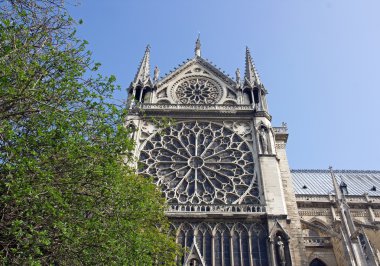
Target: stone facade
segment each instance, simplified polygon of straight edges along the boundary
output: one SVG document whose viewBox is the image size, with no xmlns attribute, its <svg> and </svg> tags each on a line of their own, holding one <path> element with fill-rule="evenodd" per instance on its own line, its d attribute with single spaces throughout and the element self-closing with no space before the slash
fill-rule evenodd
<svg viewBox="0 0 380 266">
<path fill-rule="evenodd" d="M 238 68 L 234 80 L 201 56 L 201 45 L 198 37 L 194 58 L 188 60 L 164 77 L 159 78 L 159 69 L 155 67 L 153 81 L 150 72 L 150 47 L 148 46 L 130 88 L 127 107 L 129 111 L 126 123 L 136 144 L 135 156 L 137 160 L 136 166 L 140 174 L 153 177 L 155 183 L 162 191 L 168 202 L 166 213 L 171 222 L 171 232 L 179 243 L 186 248 L 185 257 L 176 259 L 179 265 L 373 265 L 378 262 L 377 218 L 380 213 L 380 196 L 350 197 L 341 192 L 335 183 L 335 193 L 327 195 L 308 195 L 297 192 L 293 185 L 296 175 L 290 171 L 286 154 L 287 126 L 273 127 L 266 100 L 267 91 L 259 77 L 248 49 L 246 53 L 244 78 Z M 336 180 L 331 170 L 331 180 Z"/>
</svg>

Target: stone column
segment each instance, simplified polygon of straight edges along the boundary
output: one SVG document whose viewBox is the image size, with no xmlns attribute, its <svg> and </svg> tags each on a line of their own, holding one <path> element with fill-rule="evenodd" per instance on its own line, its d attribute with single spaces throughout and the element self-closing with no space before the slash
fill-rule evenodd
<svg viewBox="0 0 380 266">
<path fill-rule="evenodd" d="M 255 106 L 255 99 L 254 94 L 252 89 L 250 89 L 251 96 L 252 102 L 252 106 Z"/>
<path fill-rule="evenodd" d="M 221 255 L 220 253 L 222 265 L 223 266 L 225 265 L 224 260 L 224 233 L 225 233 L 224 231 L 222 235 L 222 233 L 220 234 L 221 238 Z"/>
<path fill-rule="evenodd" d="M 233 246 L 233 234 L 232 234 L 229 236 L 230 240 L 230 261 L 231 265 L 234 265 L 234 261 Z"/>
<path fill-rule="evenodd" d="M 215 266 L 215 238 L 213 233 L 211 236 L 211 256 L 212 266 Z"/>
<path fill-rule="evenodd" d="M 242 236 L 240 233 L 239 238 L 239 243 L 240 257 L 241 265 L 245 264 L 244 263 L 243 260 L 244 262 L 243 257 L 243 249 L 242 240 Z"/>
<path fill-rule="evenodd" d="M 143 92 L 144 88 L 141 88 L 139 97 L 139 101 L 141 104 Z"/>
<path fill-rule="evenodd" d="M 330 205 L 330 208 L 332 216 L 332 220 L 335 222 L 337 218 L 336 219 L 336 215 L 335 210 L 333 205 Z"/>
<path fill-rule="evenodd" d="M 250 231 L 248 232 L 249 242 L 249 261 L 251 266 L 253 265 L 253 256 L 252 252 L 253 254 L 252 243 L 252 232 Z"/>
<path fill-rule="evenodd" d="M 270 265 L 274 266 L 278 265 L 276 263 L 275 248 L 275 244 L 273 239 L 269 239 L 270 247 L 269 246 L 270 252 L 270 258 L 271 262 Z"/>
<path fill-rule="evenodd" d="M 372 207 L 370 206 L 368 206 L 369 218 L 369 219 L 372 223 L 376 222 L 376 218 Z"/>
</svg>

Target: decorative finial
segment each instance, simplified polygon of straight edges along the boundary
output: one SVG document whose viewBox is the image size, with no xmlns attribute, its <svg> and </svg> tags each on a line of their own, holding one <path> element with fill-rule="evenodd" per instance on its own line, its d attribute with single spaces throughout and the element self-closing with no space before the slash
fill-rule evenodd
<svg viewBox="0 0 380 266">
<path fill-rule="evenodd" d="M 198 37 L 196 41 L 195 50 L 195 54 L 197 57 L 201 57 L 201 48 L 200 37 L 200 33 L 198 33 Z"/>
<path fill-rule="evenodd" d="M 235 73 L 236 75 L 236 82 L 238 86 L 240 86 L 241 78 L 240 74 L 240 70 L 238 67 Z"/>
<path fill-rule="evenodd" d="M 154 74 L 154 82 L 157 83 L 159 76 L 160 71 L 158 67 L 156 66 L 155 65 Z"/>
</svg>

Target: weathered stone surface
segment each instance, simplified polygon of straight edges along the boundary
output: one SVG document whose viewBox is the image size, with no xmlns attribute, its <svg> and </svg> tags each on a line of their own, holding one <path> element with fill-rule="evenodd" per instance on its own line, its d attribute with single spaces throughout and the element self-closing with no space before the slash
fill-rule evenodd
<svg viewBox="0 0 380 266">
<path fill-rule="evenodd" d="M 295 193 L 286 153 L 288 134 L 285 122 L 279 127 L 272 127 L 266 100 L 267 92 L 259 77 L 248 48 L 246 54 L 244 79 L 240 77 L 240 70 L 236 71 L 235 81 L 201 56 L 200 38 L 197 39 L 194 58 L 189 59 L 169 74 L 159 79 L 159 69 L 155 68 L 153 82 L 150 77 L 150 50 L 148 46 L 135 78 L 129 89 L 128 106 L 129 114 L 125 125 L 131 129 L 131 136 L 136 142 L 135 157 L 139 159 L 138 170 L 141 174 L 152 177 L 165 196 L 168 202 L 166 213 L 172 224 L 171 231 L 179 243 L 189 248 L 184 258 L 178 258 L 178 264 L 191 265 L 306 265 L 319 262 L 329 265 L 376 265 L 380 248 L 378 224 L 380 215 L 380 196 L 359 195 L 352 196 L 341 193 L 332 170 L 325 172 L 324 178 L 331 176 L 331 185 L 336 195 Z M 295 182 L 298 191 L 304 189 Z M 371 180 L 378 180 L 373 175 Z M 376 192 L 376 185 L 371 189 Z M 172 120 L 164 122 L 167 117 Z"/>
</svg>

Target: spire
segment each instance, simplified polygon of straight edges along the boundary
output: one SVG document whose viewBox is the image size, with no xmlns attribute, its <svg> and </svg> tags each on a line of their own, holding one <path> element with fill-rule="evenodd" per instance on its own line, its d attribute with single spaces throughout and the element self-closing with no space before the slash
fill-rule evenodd
<svg viewBox="0 0 380 266">
<path fill-rule="evenodd" d="M 137 72 L 135 77 L 133 83 L 134 86 L 139 85 L 137 84 L 144 86 L 150 83 L 151 83 L 150 74 L 150 45 L 147 45 L 144 55 Z"/>
<path fill-rule="evenodd" d="M 245 69 L 245 80 L 244 85 L 252 87 L 259 85 L 261 85 L 261 82 L 259 76 L 257 72 L 254 64 L 248 47 L 246 47 Z"/>
<path fill-rule="evenodd" d="M 197 57 L 201 57 L 201 47 L 200 38 L 200 34 L 199 32 L 198 37 L 196 41 L 195 50 L 194 49 L 195 53 L 196 58 Z"/>
</svg>

